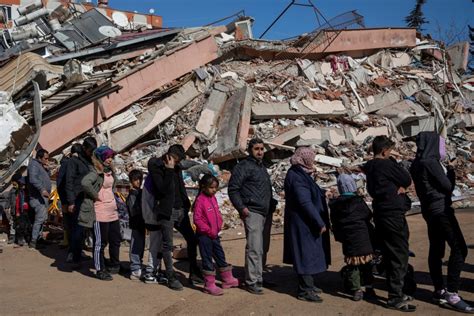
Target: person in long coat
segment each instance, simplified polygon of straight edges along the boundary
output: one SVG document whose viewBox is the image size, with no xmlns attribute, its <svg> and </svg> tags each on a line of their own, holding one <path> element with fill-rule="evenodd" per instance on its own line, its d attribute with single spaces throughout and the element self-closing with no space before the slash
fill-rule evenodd
<svg viewBox="0 0 474 316">
<path fill-rule="evenodd" d="M 329 219 L 325 193 L 316 183 L 313 178 L 315 153 L 310 147 L 299 147 L 289 161 L 292 165 L 287 174 L 284 185 L 286 205 L 284 223 L 284 263 L 291 264 L 298 275 L 298 299 L 313 302 L 322 302 L 320 295 L 321 290 L 316 287 L 314 281 L 314 275 L 325 272 L 330 262 L 329 227 Z"/>
</svg>

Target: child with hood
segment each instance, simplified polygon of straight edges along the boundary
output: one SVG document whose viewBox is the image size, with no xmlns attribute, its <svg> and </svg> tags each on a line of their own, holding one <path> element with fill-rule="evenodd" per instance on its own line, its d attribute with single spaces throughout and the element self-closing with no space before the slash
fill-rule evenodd
<svg viewBox="0 0 474 316">
<path fill-rule="evenodd" d="M 330 214 L 333 234 L 336 240 L 342 243 L 344 260 L 347 265 L 343 274 L 345 288 L 352 293 L 354 301 L 359 301 L 363 299 L 364 293 L 361 288 L 362 282 L 365 286 L 365 296 L 375 297 L 375 293 L 372 286 L 373 280 L 371 260 L 372 260 L 374 251 L 372 246 L 371 237 L 373 230 L 371 222 L 372 213 L 362 197 L 357 194 L 357 186 L 355 181 L 350 175 L 342 174 L 337 178 L 337 184 L 340 196 L 334 199 L 329 202 Z"/>
</svg>

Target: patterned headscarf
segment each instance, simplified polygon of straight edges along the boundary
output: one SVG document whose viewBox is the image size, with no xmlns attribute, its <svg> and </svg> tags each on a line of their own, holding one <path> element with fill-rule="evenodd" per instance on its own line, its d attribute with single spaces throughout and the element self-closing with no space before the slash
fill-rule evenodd
<svg viewBox="0 0 474 316">
<path fill-rule="evenodd" d="M 293 165 L 298 165 L 302 167 L 304 171 L 308 173 L 312 173 L 314 170 L 314 161 L 316 154 L 314 150 L 309 147 L 298 147 L 300 148 L 296 149 L 295 153 L 290 159 L 290 163 Z"/>
<path fill-rule="evenodd" d="M 105 160 L 106 160 L 109 158 L 113 158 L 115 155 L 116 154 L 110 147 L 106 146 L 100 146 L 94 150 L 94 154 L 97 159 L 103 164 Z"/>
</svg>

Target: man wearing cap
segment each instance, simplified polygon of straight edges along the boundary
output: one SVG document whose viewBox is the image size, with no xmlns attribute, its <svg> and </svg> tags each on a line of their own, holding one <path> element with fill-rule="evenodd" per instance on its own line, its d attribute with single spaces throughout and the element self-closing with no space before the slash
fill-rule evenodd
<svg viewBox="0 0 474 316">
<path fill-rule="evenodd" d="M 249 156 L 234 167 L 228 188 L 228 194 L 233 205 L 239 213 L 244 223 L 247 241 L 246 248 L 245 263 L 246 285 L 248 291 L 253 294 L 263 294 L 263 282 L 264 246 L 269 243 L 265 240 L 269 238 L 268 234 L 264 234 L 265 222 L 272 219 L 270 210 L 272 202 L 272 190 L 270 177 L 265 166 L 263 165 L 264 147 L 263 140 L 254 137 L 249 143 L 248 148 Z"/>
</svg>

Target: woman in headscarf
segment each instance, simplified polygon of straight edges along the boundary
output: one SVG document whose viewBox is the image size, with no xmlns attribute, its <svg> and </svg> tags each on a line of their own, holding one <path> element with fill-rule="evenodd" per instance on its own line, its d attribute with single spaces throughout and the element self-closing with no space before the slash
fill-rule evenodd
<svg viewBox="0 0 474 316">
<path fill-rule="evenodd" d="M 113 190 L 115 181 L 114 175 L 112 171 L 112 162 L 115 152 L 110 148 L 106 146 L 100 146 L 94 152 L 92 156 L 93 167 L 89 173 L 84 177 L 81 183 L 83 187 L 85 198 L 82 204 L 78 221 L 81 226 L 93 228 L 93 252 L 94 263 L 97 278 L 101 280 L 112 280 L 111 274 L 118 273 L 120 266 L 119 255 L 119 251 L 121 240 L 120 227 L 116 201 Z M 109 267 L 105 266 L 104 248 L 109 244 Z"/>
<path fill-rule="evenodd" d="M 285 209 L 284 246 L 284 263 L 293 264 L 294 269 L 298 275 L 298 299 L 313 302 L 322 302 L 320 296 L 321 290 L 314 285 L 314 275 L 326 271 L 330 261 L 329 232 L 329 223 L 325 192 L 316 183 L 313 178 L 315 151 L 308 147 L 299 147 L 291 158 L 290 162 L 292 166 L 287 173 L 284 186 L 286 205 Z"/>
</svg>

